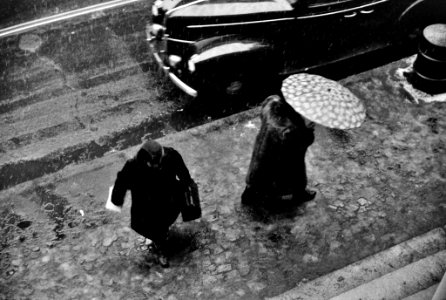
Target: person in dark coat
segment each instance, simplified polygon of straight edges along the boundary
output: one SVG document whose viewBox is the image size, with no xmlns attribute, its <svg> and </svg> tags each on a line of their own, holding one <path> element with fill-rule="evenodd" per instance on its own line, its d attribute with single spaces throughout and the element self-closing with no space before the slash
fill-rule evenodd
<svg viewBox="0 0 446 300">
<path fill-rule="evenodd" d="M 299 204 L 313 199 L 316 193 L 307 189 L 307 179 L 305 161 L 305 156 L 307 149 L 314 141 L 314 123 L 307 121 L 284 100 L 283 96 L 274 95 L 267 98 L 262 105 L 261 116 L 261 127 L 256 139 L 248 172 L 246 178 L 246 187 L 242 195 L 242 204 L 269 204 L 273 206 L 288 203 Z"/>
<path fill-rule="evenodd" d="M 126 192 L 130 189 L 132 198 L 131 215 L 131 228 L 146 238 L 152 240 L 159 262 L 162 266 L 167 267 L 168 263 L 165 253 L 167 236 L 170 227 L 175 221 L 180 213 L 182 194 L 193 181 L 181 156 L 176 150 L 170 147 L 164 147 L 155 141 L 151 140 L 144 143 L 134 158 L 127 161 L 120 172 L 118 172 L 111 198 L 112 203 L 117 206 L 122 206 Z"/>
</svg>

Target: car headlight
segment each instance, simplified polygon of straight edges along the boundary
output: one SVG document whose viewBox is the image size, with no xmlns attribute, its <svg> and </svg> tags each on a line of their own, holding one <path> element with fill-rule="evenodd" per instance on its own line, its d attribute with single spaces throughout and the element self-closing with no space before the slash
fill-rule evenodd
<svg viewBox="0 0 446 300">
<path fill-rule="evenodd" d="M 180 56 L 176 55 L 169 55 L 168 60 L 170 66 L 172 67 L 176 67 L 177 64 L 181 62 L 182 58 Z"/>
<path fill-rule="evenodd" d="M 157 39 L 162 39 L 162 38 L 164 34 L 165 29 L 162 25 L 154 23 L 155 24 L 151 24 L 150 29 L 150 35 L 156 38 Z"/>
<path fill-rule="evenodd" d="M 157 16 L 161 15 L 162 11 L 163 1 L 161 0 L 156 0 L 152 6 L 152 15 L 153 17 L 157 17 Z"/>
</svg>

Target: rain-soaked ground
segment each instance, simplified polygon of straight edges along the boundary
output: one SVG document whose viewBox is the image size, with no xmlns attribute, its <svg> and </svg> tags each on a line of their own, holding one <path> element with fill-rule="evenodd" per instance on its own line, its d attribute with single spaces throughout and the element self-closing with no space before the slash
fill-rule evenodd
<svg viewBox="0 0 446 300">
<path fill-rule="evenodd" d="M 125 7 L 85 16 L 0 40 L 0 174 L 1 204 L 0 221 L 1 235 L 0 286 L 8 298 L 68 298 L 131 299 L 153 298 L 188 299 L 204 298 L 256 299 L 277 294 L 291 288 L 299 281 L 313 278 L 435 227 L 444 225 L 445 174 L 444 103 L 420 103 L 405 94 L 396 74 L 397 68 L 408 66 L 406 61 L 341 81 L 365 100 L 368 109 L 367 121 L 363 127 L 350 133 L 319 128 L 308 158 L 310 185 L 319 192 L 316 200 L 299 209 L 283 214 L 254 214 L 241 208 L 239 201 L 258 123 L 254 111 L 240 119 L 226 120 L 205 130 L 188 132 L 184 137 L 171 134 L 244 109 L 259 99 L 242 99 L 243 103 L 222 103 L 220 98 L 191 100 L 161 78 L 147 49 L 144 30 L 150 3 L 142 2 Z M 203 202 L 203 218 L 199 223 L 175 225 L 172 242 L 172 269 L 162 270 L 134 234 L 128 227 L 128 214 L 117 216 L 105 211 L 103 205 L 108 188 L 129 152 L 113 152 L 137 145 L 144 136 L 160 137 L 180 150 L 199 184 Z M 324 71 L 337 79 L 357 71 L 353 66 L 371 67 L 362 61 Z M 26 184 L 6 188 L 28 180 Z M 46 178 L 40 176 L 60 171 Z"/>
<path fill-rule="evenodd" d="M 102 11 L 42 27 L 20 34 L 0 39 L 0 154 L 0 189 L 4 188 L 54 172 L 70 164 L 83 162 L 100 157 L 110 151 L 120 150 L 140 143 L 144 136 L 156 138 L 217 119 L 245 109 L 260 102 L 264 98 L 252 95 L 231 99 L 216 96 L 194 99 L 187 97 L 163 78 L 149 53 L 145 32 L 145 27 L 150 9 L 150 1 L 141 1 L 122 7 Z M 380 63 L 372 59 L 362 59 L 360 63 L 354 62 L 337 67 L 321 69 L 319 73 L 335 79 L 342 78 L 357 71 L 359 65 L 363 70 Z M 393 57 L 401 57 L 404 53 L 375 55 L 390 61 Z"/>
<path fill-rule="evenodd" d="M 13 26 L 38 19 L 47 17 L 77 9 L 105 2 L 108 0 L 78 0 L 74 1 L 68 0 L 36 0 L 32 1 L 22 0 L 4 0 L 2 3 L 2 8 L 0 11 L 0 29 Z"/>
<path fill-rule="evenodd" d="M 148 52 L 145 29 L 150 3 L 141 2 L 121 8 L 109 10 L 36 29 L 30 32 L 1 39 L 0 78 L 0 128 L 1 144 L 0 148 L 1 188 L 9 186 L 56 171 L 69 164 L 100 157 L 109 151 L 123 149 L 140 143 L 142 137 L 149 136 L 154 138 L 200 124 L 244 108 L 238 105 L 216 106 L 212 98 L 209 103 L 199 100 L 191 101 L 162 77 Z M 214 109 L 202 110 L 203 105 Z"/>
<path fill-rule="evenodd" d="M 0 220 L 1 236 L 0 287 L 4 292 L 4 298 L 107 299 L 261 299 L 282 293 L 299 283 L 310 280 L 445 224 L 446 192 L 445 102 L 420 101 L 417 94 L 408 94 L 409 86 L 400 73 L 413 62 L 413 57 L 344 79 L 340 82 L 363 100 L 367 110 L 367 118 L 361 127 L 347 131 L 332 130 L 317 125 L 315 133 L 316 138 L 306 157 L 310 187 L 318 192 L 315 200 L 300 206 L 279 210 L 251 209 L 241 206 L 240 200 L 256 134 L 259 128 L 258 110 L 253 110 L 192 129 L 163 137 L 161 142 L 179 149 L 198 185 L 202 201 L 203 217 L 199 222 L 182 223 L 180 218 L 173 228 L 170 243 L 171 268 L 162 269 L 142 241 L 129 227 L 129 200 L 120 215 L 106 211 L 104 205 L 108 189 L 125 160 L 136 152 L 136 147 L 64 169 L 57 173 L 0 192 Z M 339 285 L 344 284 L 343 278 L 338 278 Z M 409 261 L 420 259 L 416 254 Z"/>
</svg>

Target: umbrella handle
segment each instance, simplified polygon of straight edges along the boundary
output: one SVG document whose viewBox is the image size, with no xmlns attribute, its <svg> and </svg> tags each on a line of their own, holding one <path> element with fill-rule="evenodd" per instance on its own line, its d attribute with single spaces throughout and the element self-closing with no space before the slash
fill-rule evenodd
<svg viewBox="0 0 446 300">
<path fill-rule="evenodd" d="M 305 126 L 306 128 L 310 130 L 314 130 L 315 126 L 315 122 L 312 121 L 306 118 L 304 118 Z"/>
<path fill-rule="evenodd" d="M 314 129 L 315 127 L 315 122 L 311 121 L 309 121 L 307 125 L 308 128 L 310 129 Z"/>
</svg>

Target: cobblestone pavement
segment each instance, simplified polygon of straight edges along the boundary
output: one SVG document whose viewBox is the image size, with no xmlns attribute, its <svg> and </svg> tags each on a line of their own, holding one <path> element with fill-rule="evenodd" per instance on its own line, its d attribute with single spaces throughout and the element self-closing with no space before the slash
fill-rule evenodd
<svg viewBox="0 0 446 300">
<path fill-rule="evenodd" d="M 398 69 L 407 66 L 409 60 L 404 60 L 345 79 L 341 82 L 362 99 L 367 109 L 367 119 L 361 128 L 348 131 L 329 130 L 317 125 L 315 143 L 308 149 L 307 162 L 310 186 L 318 192 L 315 200 L 293 210 L 269 212 L 263 210 L 253 211 L 240 206 L 240 199 L 255 137 L 260 127 L 256 109 L 160 139 L 161 143 L 173 146 L 181 152 L 200 189 L 204 217 L 197 222 L 182 223 L 180 218 L 173 227 L 169 240 L 171 267 L 164 269 L 158 266 L 141 238 L 129 228 L 129 200 L 121 214 L 105 211 L 104 206 L 109 186 L 126 159 L 135 153 L 136 148 L 110 153 L 103 158 L 84 164 L 68 167 L 57 173 L 0 192 L 0 218 L 1 240 L 0 281 L 1 299 L 260 299 L 282 293 L 303 281 L 310 280 L 446 223 L 446 187 L 445 156 L 446 102 L 416 102 L 402 87 Z"/>
</svg>

